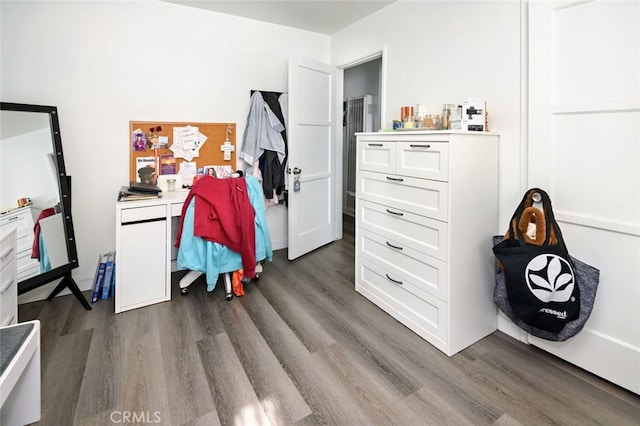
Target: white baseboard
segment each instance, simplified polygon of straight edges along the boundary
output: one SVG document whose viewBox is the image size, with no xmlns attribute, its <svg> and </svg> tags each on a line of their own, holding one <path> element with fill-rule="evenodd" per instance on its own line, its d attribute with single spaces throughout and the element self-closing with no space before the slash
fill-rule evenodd
<svg viewBox="0 0 640 426">
<path fill-rule="evenodd" d="M 279 239 L 275 240 L 272 240 L 272 250 L 277 250 L 284 249 L 288 247 L 288 240 L 286 239 Z"/>
<path fill-rule="evenodd" d="M 564 342 L 553 342 L 529 336 L 530 343 L 569 362 L 635 393 L 640 395 L 640 349 L 607 335 L 585 328 L 575 336 Z"/>
</svg>

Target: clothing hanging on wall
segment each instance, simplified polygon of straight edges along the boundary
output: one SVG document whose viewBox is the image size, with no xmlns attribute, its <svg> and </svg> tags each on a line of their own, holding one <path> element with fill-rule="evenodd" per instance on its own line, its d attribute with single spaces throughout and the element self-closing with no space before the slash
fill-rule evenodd
<svg viewBox="0 0 640 426">
<path fill-rule="evenodd" d="M 259 91 L 252 91 L 250 108 L 243 138 L 243 145 L 239 156 L 244 162 L 244 170 L 250 173 L 255 166 L 256 160 L 260 170 L 265 198 L 277 203 L 278 197 L 282 196 L 286 185 L 285 172 L 288 152 L 286 128 L 288 105 L 288 94 L 279 92 Z"/>
</svg>

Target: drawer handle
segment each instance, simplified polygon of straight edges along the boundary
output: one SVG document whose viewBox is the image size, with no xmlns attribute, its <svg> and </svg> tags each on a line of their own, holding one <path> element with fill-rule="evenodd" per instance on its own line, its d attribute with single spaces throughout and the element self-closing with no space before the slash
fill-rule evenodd
<svg viewBox="0 0 640 426">
<path fill-rule="evenodd" d="M 11 286 L 14 282 L 14 279 L 12 279 L 0 290 L 0 294 L 2 294 L 6 292 Z"/>
<path fill-rule="evenodd" d="M 403 247 L 397 246 L 396 246 L 392 244 L 387 241 L 386 243 L 389 247 L 399 250 L 403 250 Z"/>
<path fill-rule="evenodd" d="M 387 279 L 394 283 L 399 285 L 403 285 L 403 282 L 396 280 L 392 279 L 388 274 L 385 274 Z"/>
<path fill-rule="evenodd" d="M 369 143 L 368 146 L 375 147 L 381 147 L 384 145 L 381 143 Z"/>
<path fill-rule="evenodd" d="M 0 255 L 0 260 L 3 260 L 9 256 L 14 250 L 14 248 L 12 247 L 4 253 L 1 257 Z"/>
<path fill-rule="evenodd" d="M 9 320 L 3 325 L 6 326 L 10 325 L 13 321 L 15 317 L 15 315 L 11 316 Z"/>
<path fill-rule="evenodd" d="M 389 180 L 393 181 L 402 182 L 403 182 L 404 179 L 402 178 L 395 178 L 387 176 L 386 178 Z"/>
<path fill-rule="evenodd" d="M 391 214 L 399 216 L 403 216 L 403 213 L 399 212 L 395 212 L 388 209 L 386 209 L 387 212 Z"/>
<path fill-rule="evenodd" d="M 430 145 L 426 144 L 427 145 L 415 144 L 411 144 L 410 147 L 413 148 L 428 148 L 426 149 L 430 148 Z"/>
<path fill-rule="evenodd" d="M 15 216 L 8 219 L 9 222 L 15 220 L 20 219 L 20 216 Z"/>
</svg>

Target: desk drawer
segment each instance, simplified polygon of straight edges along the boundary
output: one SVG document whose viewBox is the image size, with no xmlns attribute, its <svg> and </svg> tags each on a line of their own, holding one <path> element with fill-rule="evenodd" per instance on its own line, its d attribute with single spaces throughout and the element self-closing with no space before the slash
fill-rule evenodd
<svg viewBox="0 0 640 426">
<path fill-rule="evenodd" d="M 447 221 L 448 215 L 448 184 L 443 182 L 396 175 L 363 171 L 358 173 L 357 188 L 358 198 L 389 206 L 389 207 L 406 211 L 443 221 Z"/>
<path fill-rule="evenodd" d="M 185 203 L 180 202 L 182 203 L 172 203 L 171 206 L 171 216 L 173 217 L 177 216 L 181 216 L 183 208 L 183 204 Z"/>
<path fill-rule="evenodd" d="M 157 206 L 151 206 L 139 207 L 123 209 L 121 212 L 121 221 L 123 225 L 131 222 L 135 222 L 151 220 L 156 219 L 166 219 L 167 215 L 167 209 L 165 205 L 159 205 Z"/>
</svg>

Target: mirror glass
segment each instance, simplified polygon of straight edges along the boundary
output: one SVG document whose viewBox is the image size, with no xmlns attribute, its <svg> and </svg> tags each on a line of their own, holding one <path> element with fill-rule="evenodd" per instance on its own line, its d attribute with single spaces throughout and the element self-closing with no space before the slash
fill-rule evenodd
<svg viewBox="0 0 640 426">
<path fill-rule="evenodd" d="M 18 230 L 17 253 L 17 274 L 19 295 L 67 273 L 78 265 L 70 210 L 70 182 L 65 172 L 57 113 L 57 109 L 53 107 L 20 104 L 2 103 L 0 114 L 0 233 L 14 226 Z"/>
</svg>

